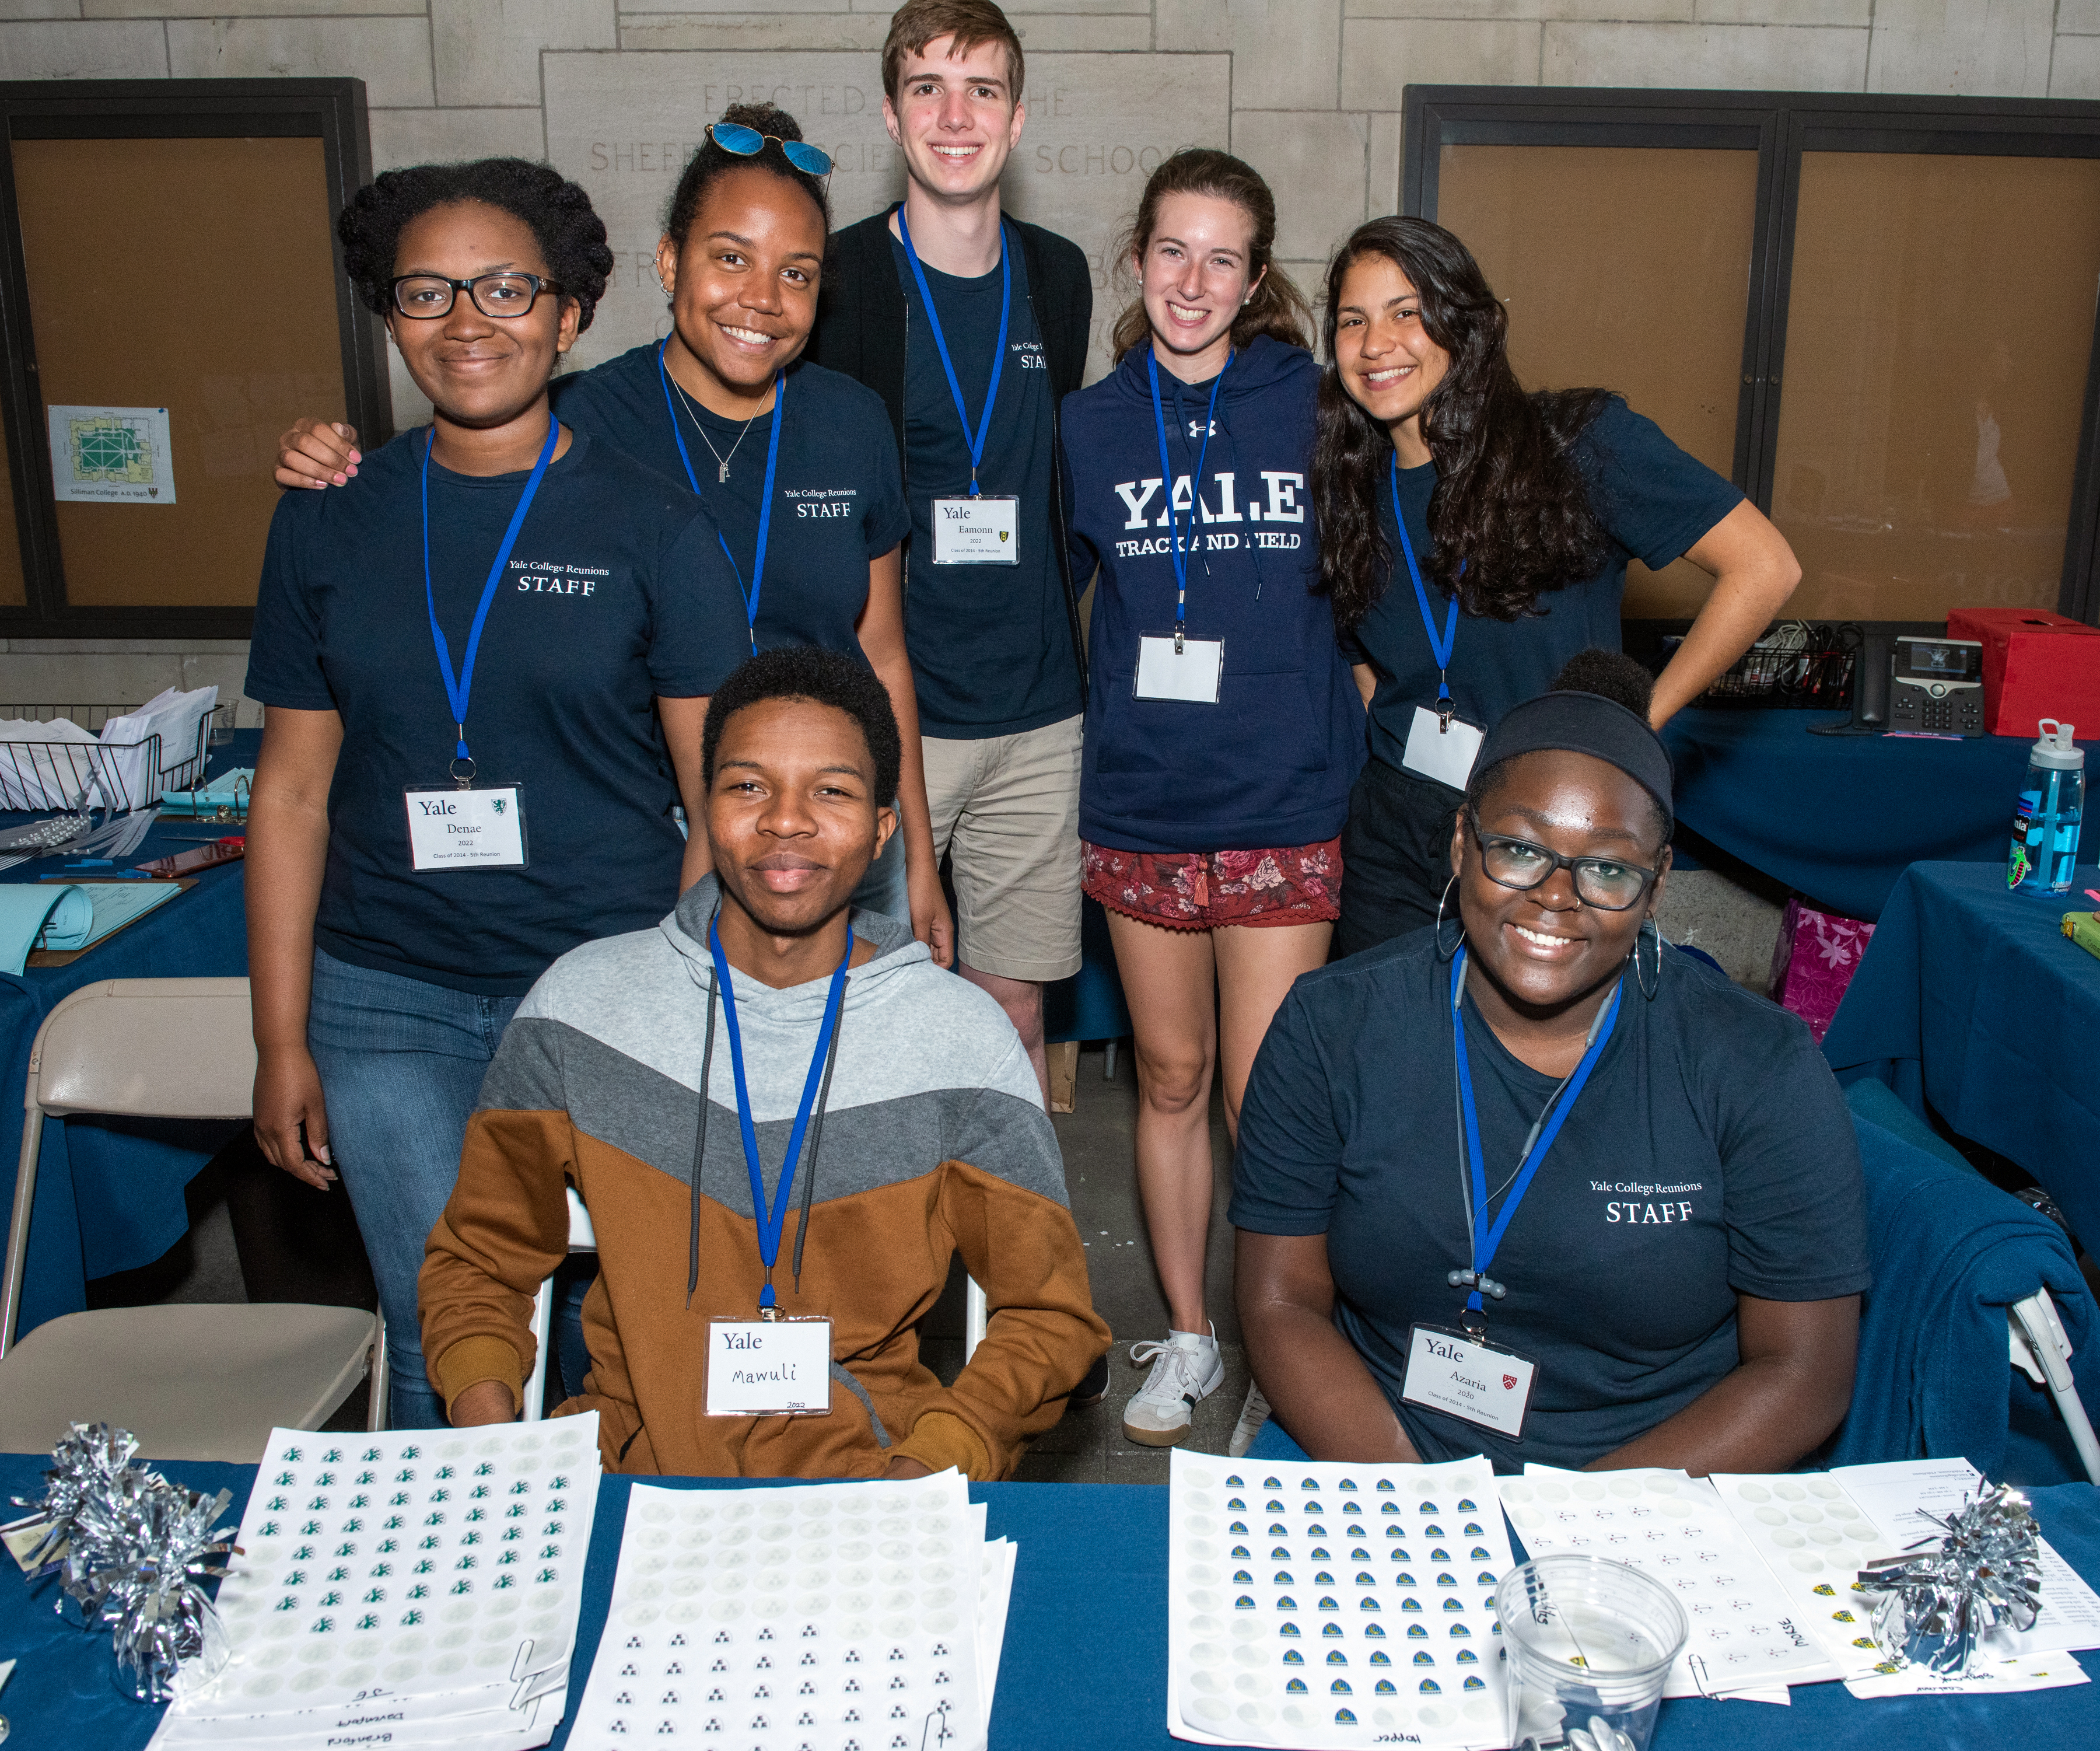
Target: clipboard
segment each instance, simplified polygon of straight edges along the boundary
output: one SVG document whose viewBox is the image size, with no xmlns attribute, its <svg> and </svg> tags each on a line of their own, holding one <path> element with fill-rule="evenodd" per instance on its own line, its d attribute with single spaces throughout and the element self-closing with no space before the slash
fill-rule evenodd
<svg viewBox="0 0 2100 1751">
<path fill-rule="evenodd" d="M 174 900 L 170 899 L 149 912 L 128 920 L 82 948 L 69 950 L 33 950 L 25 957 L 27 967 L 63 967 L 91 953 L 146 918 L 157 916 Z M 170 887 L 184 890 L 197 885 L 195 878 L 181 878 L 172 882 L 148 881 L 137 882 L 139 887 Z M 42 882 L 64 882 L 68 885 L 83 885 L 77 877 L 51 876 L 40 878 Z"/>
</svg>

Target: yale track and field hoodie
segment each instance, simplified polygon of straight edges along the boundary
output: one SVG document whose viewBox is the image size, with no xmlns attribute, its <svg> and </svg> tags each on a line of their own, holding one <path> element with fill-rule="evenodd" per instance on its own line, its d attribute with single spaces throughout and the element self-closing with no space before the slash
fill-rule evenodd
<svg viewBox="0 0 2100 1751">
<path fill-rule="evenodd" d="M 1307 492 L 1318 369 L 1305 351 L 1263 336 L 1235 353 L 1220 385 L 1206 453 L 1203 422 L 1211 386 L 1184 384 L 1162 368 L 1159 380 L 1171 484 L 1163 476 L 1145 345 L 1131 349 L 1109 378 L 1065 398 L 1062 420 L 1076 578 L 1099 571 L 1088 644 L 1092 676 L 1083 767 L 1080 834 L 1095 843 L 1138 851 L 1170 852 L 1298 847 L 1338 834 L 1365 749 L 1365 715 L 1325 599 L 1309 594 L 1319 575 L 1316 537 Z M 1188 575 L 1187 637 L 1224 641 L 1222 681 L 1216 705 L 1135 698 L 1133 688 L 1140 637 L 1173 634 L 1176 596 L 1168 512 L 1170 491 Z M 1192 484 L 1201 452 L 1202 481 Z"/>
<path fill-rule="evenodd" d="M 457 1185 L 429 1240 L 419 1286 L 425 1354 L 447 1404 L 478 1381 L 499 1378 L 517 1392 L 532 1364 L 532 1298 L 567 1251 L 566 1183 L 574 1185 L 593 1221 L 600 1271 L 582 1310 L 592 1371 L 562 1413 L 598 1410 L 606 1466 L 624 1472 L 741 1476 L 870 1477 L 900 1454 L 983 1480 L 1008 1476 L 1030 1437 L 1050 1427 L 1110 1334 L 1092 1307 L 1083 1253 L 1066 1205 L 1060 1156 L 1026 1054 L 994 1001 L 938 967 L 904 924 L 856 912 L 852 928 L 880 952 L 849 975 L 828 1099 L 795 1183 L 773 1278 L 783 1314 L 832 1319 L 832 1407 L 829 1416 L 708 1417 L 704 1411 L 708 1321 L 754 1317 L 763 1280 L 725 1019 L 717 1013 L 704 1156 L 695 1183 L 701 1071 L 714 974 L 705 939 L 717 891 L 712 876 L 690 888 L 657 929 L 598 940 L 561 957 L 532 988 L 504 1036 L 468 1127 Z M 829 977 L 779 991 L 731 973 L 767 1197 L 772 1199 L 821 1021 Z M 987 1296 L 989 1331 L 952 1388 L 919 1361 L 916 1324 L 941 1296 L 956 1254 Z M 801 1174 L 815 1173 L 798 1288 L 792 1269 L 804 1191 Z M 699 1283 L 688 1299 L 689 1247 L 696 1231 Z"/>
</svg>

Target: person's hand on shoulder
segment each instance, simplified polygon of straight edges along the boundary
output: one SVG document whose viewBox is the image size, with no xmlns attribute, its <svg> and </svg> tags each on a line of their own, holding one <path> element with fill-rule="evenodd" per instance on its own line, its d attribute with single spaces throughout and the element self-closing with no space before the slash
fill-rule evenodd
<svg viewBox="0 0 2100 1751">
<path fill-rule="evenodd" d="M 344 485 L 356 475 L 361 458 L 355 428 L 346 423 L 301 418 L 282 437 L 274 478 L 282 488 L 315 489 Z"/>
</svg>

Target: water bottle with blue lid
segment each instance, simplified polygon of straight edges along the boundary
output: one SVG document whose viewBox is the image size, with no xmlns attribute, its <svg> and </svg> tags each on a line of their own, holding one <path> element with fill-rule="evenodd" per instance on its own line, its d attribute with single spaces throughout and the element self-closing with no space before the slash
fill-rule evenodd
<svg viewBox="0 0 2100 1751">
<path fill-rule="evenodd" d="M 2007 875 L 2009 888 L 2051 898 L 2061 897 L 2071 889 L 2079 841 L 2085 780 L 2085 752 L 2074 745 L 2075 726 L 2043 718 L 2037 725 L 2041 736 L 2032 747 L 2028 767 L 2017 802 Z"/>
</svg>

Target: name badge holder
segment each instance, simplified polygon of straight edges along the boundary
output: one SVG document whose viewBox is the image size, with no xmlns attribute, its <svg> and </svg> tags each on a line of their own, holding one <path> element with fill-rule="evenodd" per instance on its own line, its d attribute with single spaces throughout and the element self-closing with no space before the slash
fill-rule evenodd
<svg viewBox="0 0 2100 1751">
<path fill-rule="evenodd" d="M 987 440 L 1007 352 L 1011 311 L 1011 252 L 1001 225 L 1002 313 L 989 383 L 980 419 L 973 431 L 964 399 L 927 279 L 901 207 L 897 213 L 898 234 L 927 314 L 929 327 L 946 375 L 971 458 L 971 480 L 968 497 L 937 497 L 931 501 L 935 565 L 1020 564 L 1017 496 L 982 494 L 977 474 Z"/>
<path fill-rule="evenodd" d="M 1456 596 L 1449 604 L 1442 634 L 1439 635 L 1418 564 L 1409 536 L 1397 487 L 1398 459 L 1395 452 L 1389 482 L 1398 537 L 1432 652 L 1440 670 L 1439 692 L 1434 709 L 1415 707 L 1402 759 L 1403 768 L 1458 789 L 1464 789 L 1485 739 L 1485 729 L 1459 719 L 1448 683 L 1448 672 L 1454 650 L 1459 608 Z"/>
<path fill-rule="evenodd" d="M 1147 360 L 1158 449 L 1167 493 L 1170 558 L 1177 585 L 1176 620 L 1171 635 L 1140 636 L 1133 683 L 1134 698 L 1213 705 L 1220 701 L 1223 661 L 1223 641 L 1188 639 L 1186 618 L 1187 556 L 1183 549 L 1174 505 L 1173 475 L 1167 440 L 1156 354 L 1149 354 Z M 1219 391 L 1233 360 L 1230 353 L 1212 386 L 1192 484 L 1190 542 L 1195 539 L 1201 480 Z"/>
<path fill-rule="evenodd" d="M 737 578 L 739 593 L 746 606 L 748 639 L 752 655 L 757 655 L 756 630 L 767 553 L 779 445 L 783 425 L 787 378 L 783 372 L 774 378 L 775 405 L 762 489 L 753 571 L 748 589 L 718 521 L 717 540 Z M 675 444 L 695 496 L 704 497 L 679 423 L 664 356 L 668 337 L 658 346 L 660 376 Z"/>
<path fill-rule="evenodd" d="M 412 869 L 417 873 L 481 869 L 521 869 L 527 864 L 522 785 L 514 782 L 475 788 L 475 764 L 470 755 L 465 731 L 474 667 L 484 627 L 514 545 L 559 441 L 560 425 L 549 410 L 547 435 L 494 558 L 472 621 L 461 668 L 456 674 L 435 605 L 430 556 L 428 480 L 435 427 L 430 429 L 421 468 L 422 547 L 429 621 L 443 681 L 455 721 L 456 744 L 448 784 L 404 786 L 404 803 Z"/>
<path fill-rule="evenodd" d="M 845 951 L 832 978 L 816 1045 L 788 1139 L 773 1201 L 767 1203 L 743 1059 L 732 978 L 714 922 L 710 920 L 708 943 L 730 1039 L 740 1137 L 749 1179 L 758 1247 L 765 1275 L 756 1318 L 718 1315 L 709 1321 L 704 1405 L 707 1416 L 827 1415 L 831 1412 L 832 1321 L 827 1317 L 783 1316 L 778 1308 L 773 1281 L 789 1199 L 810 1122 L 833 1066 L 854 940 L 849 931 Z M 703 1125 L 708 1096 L 704 1070 L 700 1097 Z M 796 1267 L 799 1281 L 801 1240 L 798 1237 Z M 704 1165 L 696 1152 L 695 1180 Z"/>
<path fill-rule="evenodd" d="M 1457 1328 L 1419 1323 L 1411 1326 L 1401 1398 L 1520 1442 L 1538 1369 L 1537 1362 L 1487 1341 L 1485 1301 L 1505 1299 L 1507 1287 L 1487 1274 L 1507 1230 L 1612 1036 L 1620 1007 L 1623 984 L 1616 986 L 1593 1022 L 1581 1061 L 1552 1094 L 1526 1139 L 1508 1195 L 1489 1224 L 1485 1170 L 1462 1013 L 1467 953 L 1462 945 L 1454 960 L 1450 1001 L 1462 1122 L 1458 1140 L 1464 1188 L 1471 1268 L 1449 1271 L 1447 1284 L 1467 1291 Z"/>
</svg>

